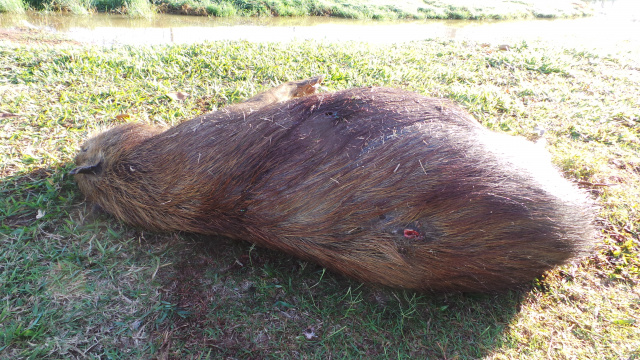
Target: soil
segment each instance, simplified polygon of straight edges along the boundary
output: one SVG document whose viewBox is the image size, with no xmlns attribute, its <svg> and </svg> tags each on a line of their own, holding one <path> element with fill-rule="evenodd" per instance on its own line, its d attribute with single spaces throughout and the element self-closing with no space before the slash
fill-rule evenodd
<svg viewBox="0 0 640 360">
<path fill-rule="evenodd" d="M 66 39 L 63 37 L 55 33 L 39 29 L 23 28 L 13 28 L 9 29 L 0 29 L 0 44 L 10 43 L 26 45 L 33 44 L 64 45 L 82 45 L 79 42 Z"/>
</svg>

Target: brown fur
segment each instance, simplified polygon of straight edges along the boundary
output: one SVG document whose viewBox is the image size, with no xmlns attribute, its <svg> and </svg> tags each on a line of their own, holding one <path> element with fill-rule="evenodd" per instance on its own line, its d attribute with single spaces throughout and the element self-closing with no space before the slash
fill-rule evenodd
<svg viewBox="0 0 640 360">
<path fill-rule="evenodd" d="M 76 180 L 83 194 L 122 221 L 151 230 L 219 234 L 281 250 L 359 280 L 396 287 L 438 291 L 488 291 L 508 288 L 528 281 L 586 251 L 594 238 L 592 208 L 585 195 L 558 174 L 537 147 L 527 141 L 488 131 L 457 106 L 446 100 L 435 99 L 396 89 L 362 88 L 323 94 L 311 94 L 319 79 L 288 83 L 248 101 L 191 120 L 164 131 L 140 124 L 124 124 L 88 140 L 77 158 Z M 282 91 L 304 86 L 306 91 Z"/>
</svg>

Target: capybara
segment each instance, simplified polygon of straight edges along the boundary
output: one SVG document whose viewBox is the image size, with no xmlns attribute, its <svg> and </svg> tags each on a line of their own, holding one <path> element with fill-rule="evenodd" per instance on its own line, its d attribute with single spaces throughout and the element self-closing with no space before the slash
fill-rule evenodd
<svg viewBox="0 0 640 360">
<path fill-rule="evenodd" d="M 177 231 L 223 235 L 283 251 L 361 281 L 424 291 L 494 291 L 529 282 L 547 270 L 585 252 L 595 239 L 592 205 L 587 196 L 559 174 L 538 144 L 485 129 L 470 115 L 452 102 L 392 88 L 368 87 L 321 94 L 313 93 L 321 78 L 286 83 L 245 102 L 194 118 L 166 130 L 133 123 L 118 126 L 86 141 L 76 159 L 76 181 L 87 199 L 126 223 L 154 231 Z"/>
</svg>

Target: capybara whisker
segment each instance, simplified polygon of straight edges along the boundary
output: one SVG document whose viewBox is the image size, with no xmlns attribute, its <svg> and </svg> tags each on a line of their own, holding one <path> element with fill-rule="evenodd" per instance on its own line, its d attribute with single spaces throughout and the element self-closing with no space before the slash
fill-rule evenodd
<svg viewBox="0 0 640 360">
<path fill-rule="evenodd" d="M 85 197 L 125 223 L 155 231 L 180 231 L 228 236 L 283 251 L 361 281 L 424 291 L 495 291 L 529 282 L 546 271 L 588 252 L 595 239 L 592 201 L 555 169 L 543 148 L 523 139 L 488 131 L 466 112 L 447 100 L 430 98 L 403 90 L 373 87 L 314 94 L 323 77 L 309 79 L 285 83 L 245 101 L 165 129 L 134 123 L 120 125 L 88 139 L 75 159 L 77 167 L 71 171 Z"/>
</svg>

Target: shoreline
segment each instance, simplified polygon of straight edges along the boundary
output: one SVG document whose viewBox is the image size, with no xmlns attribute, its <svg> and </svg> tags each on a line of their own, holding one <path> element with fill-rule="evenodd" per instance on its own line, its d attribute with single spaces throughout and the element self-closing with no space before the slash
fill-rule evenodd
<svg viewBox="0 0 640 360">
<path fill-rule="evenodd" d="M 582 0 L 528 0 L 513 2 L 498 0 L 486 0 L 481 5 L 463 0 L 406 0 L 397 2 L 392 0 L 359 0 L 355 1 L 333 0 L 301 0 L 294 3 L 288 0 L 255 1 L 245 0 L 238 1 L 226 0 L 162 0 L 153 4 L 145 0 L 134 0 L 126 2 L 122 0 L 66 0 L 62 1 L 42 0 L 33 2 L 28 7 L 20 0 L 0 0 L 0 12 L 20 14 L 28 10 L 51 12 L 71 13 L 77 15 L 88 15 L 95 13 L 127 14 L 132 17 L 152 17 L 157 13 L 228 18 L 237 17 L 274 17 L 323 16 L 351 19 L 387 20 L 392 19 L 416 20 L 423 19 L 484 20 L 508 20 L 542 18 L 569 18 L 591 16 L 594 11 L 592 5 Z"/>
</svg>

